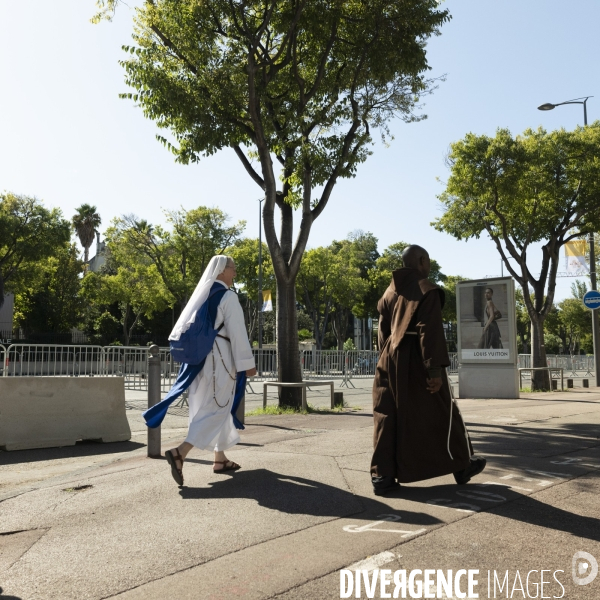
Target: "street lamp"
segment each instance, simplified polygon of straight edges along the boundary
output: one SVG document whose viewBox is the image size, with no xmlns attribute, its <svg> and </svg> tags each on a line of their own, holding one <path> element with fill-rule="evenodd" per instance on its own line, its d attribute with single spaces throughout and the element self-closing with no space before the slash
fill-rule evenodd
<svg viewBox="0 0 600 600">
<path fill-rule="evenodd" d="M 586 104 L 587 100 L 594 96 L 589 96 L 587 97 L 579 98 L 559 103 L 554 104 L 550 103 L 545 103 L 538 107 L 538 110 L 546 111 L 553 110 L 555 107 L 568 104 L 583 104 L 584 112 L 584 125 L 588 126 L 587 125 L 587 109 Z"/>
<path fill-rule="evenodd" d="M 599 322 L 597 310 L 592 310 L 592 322 L 593 342 L 595 371 L 596 387 L 600 386 L 600 353 L 598 350 L 600 339 Z M 588 96 L 554 104 L 550 103 L 543 104 L 537 108 L 543 111 L 553 110 L 557 106 L 569 104 L 582 104 L 584 111 L 584 126 L 587 126 L 587 108 L 586 104 L 587 100 L 594 96 Z M 594 238 L 594 233 L 589 233 L 588 240 L 590 251 L 590 281 L 592 290 L 597 290 Z"/>
</svg>

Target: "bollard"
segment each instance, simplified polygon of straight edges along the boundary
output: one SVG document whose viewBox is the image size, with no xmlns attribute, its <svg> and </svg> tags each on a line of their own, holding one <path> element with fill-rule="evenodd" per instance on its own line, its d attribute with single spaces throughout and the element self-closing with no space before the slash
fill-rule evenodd
<svg viewBox="0 0 600 600">
<path fill-rule="evenodd" d="M 334 407 L 339 407 L 343 408 L 344 405 L 343 392 L 334 392 Z"/>
<path fill-rule="evenodd" d="M 573 379 L 567 379 L 567 388 L 574 388 Z"/>
<path fill-rule="evenodd" d="M 161 370 L 160 351 L 158 345 L 151 345 L 148 350 L 148 409 L 161 401 Z M 147 447 L 147 456 L 156 458 L 161 456 L 161 432 L 160 427 L 154 428 L 148 428 Z"/>
<path fill-rule="evenodd" d="M 557 391 L 557 381 L 556 379 L 552 379 L 551 382 L 551 386 L 553 391 Z"/>
<path fill-rule="evenodd" d="M 583 387 L 585 388 L 589 388 L 589 379 L 583 379 L 582 382 Z"/>
</svg>

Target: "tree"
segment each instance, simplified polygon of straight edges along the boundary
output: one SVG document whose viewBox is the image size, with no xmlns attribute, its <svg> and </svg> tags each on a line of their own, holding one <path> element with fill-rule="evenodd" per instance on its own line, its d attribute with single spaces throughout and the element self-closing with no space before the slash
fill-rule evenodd
<svg viewBox="0 0 600 600">
<path fill-rule="evenodd" d="M 87 265 L 89 261 L 89 250 L 95 238 L 95 236 L 101 223 L 101 217 L 96 211 L 96 207 L 88 204 L 83 204 L 75 210 L 78 212 L 72 217 L 72 223 L 76 233 L 84 250 L 84 260 L 85 268 L 87 271 Z"/>
<path fill-rule="evenodd" d="M 324 1 L 249 0 L 245 2 L 181 0 L 146 1 L 136 16 L 135 46 L 124 48 L 132 54 L 123 63 L 127 83 L 137 92 L 128 94 L 157 125 L 170 131 L 171 139 L 159 138 L 181 163 L 191 163 L 227 147 L 233 149 L 253 181 L 264 191 L 263 223 L 277 282 L 277 320 L 280 379 L 288 382 L 302 379 L 297 352 L 296 278 L 313 223 L 325 209 L 338 179 L 352 177 L 369 154 L 373 130 L 378 128 L 384 138 L 389 137 L 388 122 L 396 116 L 407 122 L 421 119 L 413 113 L 420 96 L 433 91 L 432 81 L 427 80 L 426 42 L 450 16 L 438 8 L 437 0 L 374 0 L 370 2 L 352 0 Z M 297 405 L 300 401 L 299 390 L 285 389 L 280 402 Z M 100 17 L 110 15 L 116 1 L 99 1 Z M 293 243 L 294 209 L 299 209 L 300 217 L 297 239 Z M 275 224 L 275 207 L 282 213 L 279 236 Z M 320 188 L 320 197 L 313 197 L 313 189 Z"/>
<path fill-rule="evenodd" d="M 75 243 L 67 246 L 59 246 L 54 256 L 38 261 L 28 269 L 28 275 L 15 299 L 15 323 L 30 332 L 66 332 L 78 325 L 81 320 L 84 304 L 80 291 L 83 266 L 82 262 L 78 257 L 78 252 Z"/>
<path fill-rule="evenodd" d="M 317 349 L 322 349 L 324 337 L 328 326 L 335 290 L 335 281 L 338 261 L 330 248 L 320 247 L 306 251 L 297 280 L 298 289 L 297 293 L 306 311 L 310 315 L 313 326 L 313 334 Z"/>
<path fill-rule="evenodd" d="M 514 139 L 507 129 L 498 129 L 495 137 L 469 135 L 452 145 L 448 160 L 451 172 L 446 189 L 439 197 L 445 207 L 445 214 L 433 224 L 458 239 L 479 238 L 484 231 L 490 236 L 509 272 L 520 285 L 531 323 L 532 367 L 546 367 L 543 323 L 553 305 L 560 249 L 567 241 L 582 236 L 600 225 L 600 121 L 596 123 L 569 133 L 563 129 L 548 133 L 541 128 L 536 131 L 530 129 Z M 536 371 L 532 379 L 533 389 L 549 390 L 548 372 Z M 541 244 L 542 264 L 534 268 L 529 259 L 533 244 Z"/>
<path fill-rule="evenodd" d="M 369 281 L 369 274 L 375 267 L 379 254 L 377 248 L 377 238 L 371 233 L 358 230 L 350 233 L 346 240 L 335 241 L 330 245 L 337 258 L 337 269 L 333 299 L 333 310 L 331 320 L 333 332 L 336 338 L 338 350 L 343 350 L 350 321 L 352 315 L 360 318 L 364 318 L 370 315 L 369 307 L 373 292 L 373 287 Z"/>
<path fill-rule="evenodd" d="M 171 303 L 178 305 L 181 310 L 187 302 L 212 256 L 221 254 L 239 238 L 245 226 L 245 222 L 241 221 L 232 226 L 228 225 L 229 216 L 218 208 L 199 207 L 187 211 L 183 209 L 165 212 L 167 221 L 171 226 L 170 230 L 159 226 L 155 226 L 130 214 L 116 219 L 106 233 L 107 245 L 111 252 L 123 255 L 127 254 L 130 260 L 154 265 L 162 283 L 172 298 Z"/>
<path fill-rule="evenodd" d="M 256 338 L 258 318 L 258 278 L 259 262 L 258 253 L 259 243 L 258 239 L 244 238 L 236 241 L 231 247 L 227 249 L 227 253 L 234 259 L 237 268 L 236 287 L 241 286 L 239 294 L 245 317 L 249 337 L 251 341 Z M 275 282 L 272 265 L 266 244 L 262 243 L 261 255 L 262 263 L 262 290 L 274 290 Z"/>
<path fill-rule="evenodd" d="M 516 313 L 516 323 L 517 337 L 518 351 L 526 354 L 530 354 L 530 347 L 531 323 L 522 292 L 518 287 L 515 291 Z"/>
<path fill-rule="evenodd" d="M 36 267 L 36 263 L 54 255 L 68 244 L 70 237 L 70 224 L 62 218 L 62 212 L 58 209 L 47 210 L 36 198 L 3 192 L 0 196 L 0 307 L 3 303 L 5 291 L 17 292 L 26 286 L 30 270 Z"/>
<path fill-rule="evenodd" d="M 124 346 L 128 346 L 133 332 L 139 325 L 142 316 L 150 317 L 155 313 L 165 310 L 174 300 L 165 287 L 156 266 L 148 257 L 138 255 L 131 247 L 124 243 L 115 242 L 111 231 L 107 238 L 107 262 L 100 273 L 90 273 L 83 281 L 82 292 L 89 304 L 96 306 L 96 311 L 91 315 L 95 329 L 106 329 L 109 324 L 118 319 L 108 311 L 110 305 L 117 304 L 119 317 L 118 321 Z"/>
<path fill-rule="evenodd" d="M 592 332 L 592 320 L 591 313 L 581 302 L 587 290 L 585 282 L 575 281 L 571 286 L 572 297 L 559 302 L 557 306 L 549 312 L 545 324 L 545 332 L 554 335 L 559 338 L 564 351 L 568 351 L 571 355 L 579 353 L 581 347 L 587 338 L 591 338 Z M 549 343 L 544 345 L 548 347 Z"/>
</svg>

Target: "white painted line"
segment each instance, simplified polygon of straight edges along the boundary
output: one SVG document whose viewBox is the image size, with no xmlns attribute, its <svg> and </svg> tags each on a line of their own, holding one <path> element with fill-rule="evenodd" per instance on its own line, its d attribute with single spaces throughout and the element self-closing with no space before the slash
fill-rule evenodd
<svg viewBox="0 0 600 600">
<path fill-rule="evenodd" d="M 384 551 L 376 555 L 368 557 L 345 568 L 350 571 L 363 570 L 370 572 L 396 559 L 396 555 L 392 552 L 388 551 Z M 397 556 L 400 558 L 401 554 Z"/>
<path fill-rule="evenodd" d="M 498 482 L 493 482 L 490 481 L 479 484 L 474 484 L 480 487 L 485 487 L 491 485 L 505 487 L 508 489 L 514 490 L 518 490 L 532 492 L 533 490 L 534 489 L 520 487 Z"/>
<path fill-rule="evenodd" d="M 540 475 L 547 477 L 559 479 L 568 477 L 572 476 L 569 474 L 546 471 L 526 469 L 527 472 L 530 473 Z"/>
<path fill-rule="evenodd" d="M 361 533 L 369 531 L 373 531 L 389 533 L 400 533 L 402 538 L 406 538 L 412 536 L 425 532 L 427 528 L 423 528 L 415 531 L 395 529 L 388 529 L 378 528 L 377 526 L 386 523 L 401 521 L 400 515 L 388 514 L 378 515 L 381 520 L 366 524 L 361 526 L 351 525 L 347 525 L 343 527 L 343 531 L 350 533 Z"/>
</svg>

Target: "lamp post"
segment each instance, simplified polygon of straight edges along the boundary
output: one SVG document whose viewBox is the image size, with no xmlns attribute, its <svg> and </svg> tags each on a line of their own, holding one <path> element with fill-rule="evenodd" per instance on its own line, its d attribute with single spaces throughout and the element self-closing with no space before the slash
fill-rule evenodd
<svg viewBox="0 0 600 600">
<path fill-rule="evenodd" d="M 592 323 L 593 343 L 596 387 L 600 386 L 600 352 L 598 351 L 600 340 L 599 320 L 597 309 L 592 311 Z M 584 126 L 588 126 L 587 117 L 587 100 L 594 96 L 588 96 L 554 104 L 550 103 L 543 104 L 537 108 L 543 111 L 553 110 L 557 106 L 569 104 L 582 104 L 584 111 Z M 594 233 L 588 234 L 588 240 L 590 251 L 590 281 L 592 290 L 597 290 Z"/>
<path fill-rule="evenodd" d="M 258 280 L 257 316 L 258 320 L 258 348 L 262 349 L 263 328 L 262 317 L 263 296 L 262 285 L 262 203 L 265 198 L 259 198 L 259 235 L 258 258 L 259 265 Z M 262 357 L 260 359 L 262 362 Z"/>
</svg>

